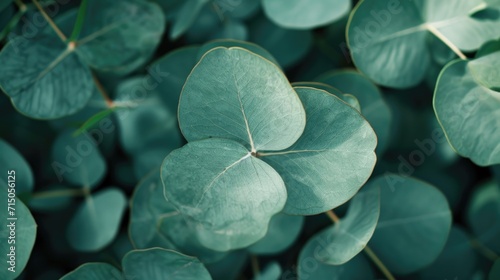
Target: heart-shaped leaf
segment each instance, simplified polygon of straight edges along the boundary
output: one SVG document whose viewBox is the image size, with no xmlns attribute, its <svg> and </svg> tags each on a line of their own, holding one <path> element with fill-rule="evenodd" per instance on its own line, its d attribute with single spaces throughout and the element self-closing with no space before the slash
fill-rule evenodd
<svg viewBox="0 0 500 280">
<path fill-rule="evenodd" d="M 263 9 L 267 16 L 275 23 L 285 28 L 298 29 L 309 29 L 329 24 L 330 23 L 341 18 L 349 12 L 351 7 L 351 1 L 347 0 L 317 0 L 313 1 L 291 0 L 262 0 Z"/>
<path fill-rule="evenodd" d="M 123 192 L 116 188 L 108 188 L 92 195 L 86 195 L 83 203 L 78 209 L 68 226 L 66 233 L 67 239 L 72 247 L 79 251 L 97 251 L 109 244 L 117 235 L 121 220 L 126 208 L 126 198 Z"/>
<path fill-rule="evenodd" d="M 500 163 L 500 132 L 490 128 L 498 126 L 500 114 L 500 92 L 490 89 L 489 86 L 495 86 L 492 82 L 495 77 L 500 78 L 500 73 L 496 70 L 500 65 L 500 52 L 496 52 L 471 61 L 458 60 L 450 63 L 442 70 L 436 86 L 434 97 L 434 109 L 437 117 L 451 145 L 460 155 L 469 158 L 477 164 L 483 166 Z"/>
<path fill-rule="evenodd" d="M 377 1 L 364 0 L 359 2 L 351 15 L 347 29 L 347 38 L 352 57 L 356 66 L 369 77 L 378 83 L 387 86 L 399 88 L 407 88 L 418 84 L 423 80 L 429 67 L 433 48 L 428 47 L 429 42 L 428 37 L 435 36 L 456 52 L 476 50 L 484 43 L 500 36 L 500 29 L 498 28 L 500 7 L 498 3 L 476 0 L 465 0 L 437 1 L 428 0 L 402 1 L 387 0 Z"/>
<path fill-rule="evenodd" d="M 299 140 L 292 146 L 284 151 L 257 153 L 260 157 L 276 169 L 283 178 L 287 187 L 288 197 L 284 212 L 297 215 L 309 215 L 318 214 L 339 206 L 352 198 L 372 173 L 376 160 L 374 150 L 377 142 L 375 133 L 367 121 L 362 117 L 358 111 L 345 103 L 337 97 L 322 90 L 305 87 L 297 87 L 296 90 L 306 110 L 307 120 L 305 131 Z"/>
<path fill-rule="evenodd" d="M 443 194 L 436 188 L 422 181 L 388 173 L 369 181 L 366 187 L 379 186 L 381 191 L 380 212 L 379 220 L 373 236 L 369 243 L 370 247 L 387 267 L 392 272 L 396 274 L 408 274 L 419 270 L 429 265 L 439 256 L 445 245 L 450 231 L 452 218 L 448 204 Z"/>
<path fill-rule="evenodd" d="M 141 250 L 134 250 L 126 254 L 122 261 L 123 270 L 125 279 L 158 279 L 181 280 L 186 280 L 190 279 L 197 280 L 210 280 L 212 279 L 209 273 L 202 263 L 197 258 L 188 256 L 174 251 L 157 248 L 151 248 L 153 249 Z"/>
<path fill-rule="evenodd" d="M 332 226 L 325 229 L 312 237 L 305 246 L 318 247 L 322 249 L 315 252 L 315 258 L 324 263 L 334 265 L 340 265 L 349 261 L 364 249 L 366 245 L 372 236 L 378 221 L 380 208 L 380 188 L 377 186 L 369 186 L 362 189 L 351 201 L 347 214 L 339 222 Z"/>
<path fill-rule="evenodd" d="M 188 141 L 200 140 L 211 137 L 225 138 L 234 140 L 246 145 L 254 152 L 260 150 L 280 150 L 291 146 L 302 134 L 305 124 L 305 113 L 300 100 L 284 75 L 276 65 L 265 59 L 244 49 L 236 47 L 227 48 L 219 47 L 207 52 L 191 73 L 184 86 L 179 103 L 179 120 L 181 131 Z"/>
<path fill-rule="evenodd" d="M 189 143 L 182 148 L 174 151 L 167 156 L 162 166 L 161 174 L 167 200 L 175 206 L 181 214 L 190 217 L 197 223 L 197 236 L 201 243 L 208 248 L 221 251 L 245 247 L 257 241 L 265 235 L 269 221 L 273 215 L 282 210 L 286 200 L 286 190 L 282 179 L 271 167 L 261 160 L 253 156 L 243 145 L 230 140 L 213 138 Z"/>
</svg>

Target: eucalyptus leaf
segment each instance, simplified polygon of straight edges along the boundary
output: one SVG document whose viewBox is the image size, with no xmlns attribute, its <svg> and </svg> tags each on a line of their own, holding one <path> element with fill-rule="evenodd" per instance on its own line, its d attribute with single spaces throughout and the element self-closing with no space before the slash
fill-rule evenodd
<svg viewBox="0 0 500 280">
<path fill-rule="evenodd" d="M 179 103 L 179 121 L 181 130 L 185 138 L 189 141 L 199 140 L 211 137 L 226 138 L 234 140 L 246 145 L 254 152 L 260 150 L 279 150 L 287 148 L 299 138 L 303 131 L 305 124 L 305 113 L 300 100 L 284 75 L 277 66 L 265 59 L 244 49 L 237 47 L 224 48 L 218 47 L 206 53 L 190 74 L 184 86 Z"/>
<path fill-rule="evenodd" d="M 250 42 L 236 40 L 226 39 L 223 40 L 219 39 L 220 40 L 215 40 L 208 42 L 201 46 L 198 52 L 198 56 L 197 60 L 201 59 L 205 53 L 217 47 L 224 47 L 228 48 L 233 47 L 239 47 L 247 50 L 253 53 L 261 56 L 270 61 L 274 63 L 279 67 L 279 65 L 275 58 L 266 50 L 258 45 Z"/>
<path fill-rule="evenodd" d="M 122 275 L 122 274 L 118 269 L 111 265 L 106 263 L 85 263 L 63 277 L 59 280 L 125 280 Z"/>
<path fill-rule="evenodd" d="M 331 86 L 327 84 L 318 82 L 296 82 L 292 84 L 295 87 L 310 87 L 326 91 L 327 92 L 338 97 L 351 106 L 361 112 L 361 108 L 358 99 L 354 96 L 350 94 L 340 92 L 338 89 Z"/>
<path fill-rule="evenodd" d="M 223 1 L 219 0 L 214 3 L 219 6 L 220 12 L 224 15 L 228 15 L 233 18 L 242 19 L 248 19 L 259 11 L 260 5 L 260 1 L 252 0 Z"/>
<path fill-rule="evenodd" d="M 381 85 L 399 88 L 406 88 L 417 85 L 423 80 L 430 63 L 431 55 L 434 49 L 428 47 L 429 36 L 435 36 L 453 49 L 467 52 L 476 50 L 484 43 L 500 36 L 500 29 L 498 29 L 500 7 L 499 3 L 476 0 L 433 1 L 429 0 L 403 1 L 388 0 L 378 1 L 371 1 L 365 0 L 359 2 L 351 15 L 347 29 L 347 38 L 352 57 L 356 66 L 369 77 Z"/>
<path fill-rule="evenodd" d="M 187 30 L 193 23 L 203 7 L 208 3 L 208 0 L 188 0 L 183 2 L 182 6 L 176 16 L 170 33 L 170 39 L 176 39 L 187 31 Z"/>
<path fill-rule="evenodd" d="M 380 187 L 376 185 L 364 188 L 352 199 L 347 214 L 338 223 L 323 230 L 311 238 L 305 246 L 319 247 L 322 250 L 317 250 L 314 258 L 326 264 L 336 265 L 340 265 L 349 261 L 364 249 L 374 232 L 376 227 L 380 211 Z"/>
<path fill-rule="evenodd" d="M 343 70 L 333 72 L 326 73 L 317 78 L 317 81 L 328 84 L 336 88 L 345 94 L 351 94 L 355 96 L 359 102 L 362 114 L 368 121 L 376 132 L 378 141 L 376 152 L 380 156 L 386 149 L 389 143 L 390 130 L 392 117 L 391 111 L 380 90 L 367 78 L 363 75 L 353 70 Z"/>
<path fill-rule="evenodd" d="M 66 232 L 66 236 L 71 246 L 79 251 L 84 251 L 88 252 L 100 250 L 111 242 L 117 235 L 121 220 L 126 208 L 126 199 L 124 193 L 120 190 L 116 188 L 108 188 L 95 194 L 85 196 L 85 201 L 80 206 L 69 224 Z"/>
<path fill-rule="evenodd" d="M 278 262 L 272 262 L 266 266 L 257 276 L 252 279 L 256 280 L 279 280 L 282 273 L 282 271 L 281 267 Z"/>
<path fill-rule="evenodd" d="M 16 182 L 12 188 L 12 182 L 7 183 L 3 178 L 0 178 L 0 194 L 1 199 L 0 206 L 2 210 L 0 212 L 0 217 L 5 224 L 0 228 L 0 239 L 4 241 L 0 244 L 0 252 L 4 259 L 1 263 L 0 268 L 0 278 L 8 280 L 15 279 L 19 276 L 26 266 L 30 257 L 31 252 L 34 245 L 37 232 L 37 225 L 29 210 L 21 200 L 11 195 L 15 193 L 16 187 Z M 10 201 L 13 197 L 15 201 Z"/>
<path fill-rule="evenodd" d="M 436 188 L 422 181 L 407 177 L 387 173 L 369 181 L 366 187 L 380 186 L 381 194 L 380 203 L 381 207 L 379 220 L 373 236 L 369 243 L 370 247 L 391 272 L 402 275 L 418 271 L 434 262 L 442 251 L 445 245 L 450 231 L 452 218 L 448 204 L 443 194 Z"/>
<path fill-rule="evenodd" d="M 33 189 L 34 181 L 33 174 L 31 168 L 28 163 L 20 153 L 12 146 L 7 142 L 0 138 L 0 169 L 6 173 L 12 170 L 16 174 L 13 174 L 16 184 L 16 190 L 17 196 L 23 193 L 30 193 Z"/>
<path fill-rule="evenodd" d="M 216 30 L 212 36 L 213 39 L 226 39 L 243 40 L 247 40 L 248 38 L 248 30 L 246 25 L 242 22 L 238 20 L 227 20 L 222 24 L 218 30 Z"/>
<path fill-rule="evenodd" d="M 247 248 L 251 253 L 260 255 L 276 254 L 285 250 L 295 242 L 301 231 L 305 220 L 303 216 L 293 216 L 281 213 L 279 213 L 272 217 L 269 226 L 268 230 L 265 236 L 257 242 Z"/>
<path fill-rule="evenodd" d="M 159 248 L 151 248 L 153 249 L 139 250 L 134 250 L 130 252 L 123 258 L 122 263 L 124 274 L 126 279 L 146 280 L 153 279 L 186 280 L 211 280 L 212 278 L 202 263 L 197 258 L 188 256 L 171 250 L 167 250 Z"/>
<path fill-rule="evenodd" d="M 201 243 L 208 248 L 219 251 L 223 251 L 245 247 L 257 241 L 265 235 L 271 216 L 282 210 L 286 200 L 286 189 L 280 176 L 269 165 L 257 158 L 253 157 L 245 147 L 238 143 L 230 140 L 213 138 L 189 143 L 182 148 L 174 151 L 167 156 L 162 166 L 161 175 L 167 200 L 175 206 L 181 214 L 190 217 L 197 223 L 197 236 Z"/>
<path fill-rule="evenodd" d="M 500 106 L 500 92 L 489 89 L 488 84 L 499 73 L 496 68 L 500 67 L 500 52 L 496 52 L 471 61 L 456 60 L 450 63 L 442 70 L 436 86 L 433 103 L 436 115 L 452 147 L 461 155 L 470 159 L 477 164 L 483 166 L 491 165 L 500 163 L 500 145 L 497 140 L 500 136 L 499 131 L 490 128 L 499 126 Z"/>
<path fill-rule="evenodd" d="M 486 246 L 498 254 L 500 254 L 500 241 L 498 237 L 500 233 L 500 186 L 494 181 L 489 181 L 482 185 L 474 191 L 468 205 L 467 214 L 467 222 L 478 241 Z"/>
<path fill-rule="evenodd" d="M 368 122 L 362 117 L 358 111 L 345 103 L 337 97 L 322 90 L 306 87 L 295 88 L 306 110 L 307 122 L 303 135 L 296 143 L 286 150 L 277 152 L 263 152 L 257 154 L 265 161 L 275 168 L 282 177 L 286 184 L 288 197 L 284 212 L 289 214 L 302 215 L 309 215 L 318 214 L 336 207 L 344 203 L 354 196 L 371 174 L 376 161 L 376 157 L 374 152 L 377 142 L 375 134 Z"/>
<path fill-rule="evenodd" d="M 71 184 L 84 188 L 92 189 L 97 186 L 99 182 L 103 179 L 106 172 L 106 163 L 97 146 L 95 141 L 90 134 L 81 134 L 75 137 L 73 135 L 74 130 L 66 130 L 59 135 L 55 141 L 52 148 L 52 156 L 53 160 L 51 163 L 52 168 L 60 183 L 66 180 Z"/>
<path fill-rule="evenodd" d="M 275 23 L 285 28 L 298 29 L 309 29 L 326 25 L 341 18 L 349 12 L 351 7 L 351 1 L 347 0 L 318 0 L 312 1 L 290 0 L 262 0 L 263 9 L 267 16 Z"/>
</svg>

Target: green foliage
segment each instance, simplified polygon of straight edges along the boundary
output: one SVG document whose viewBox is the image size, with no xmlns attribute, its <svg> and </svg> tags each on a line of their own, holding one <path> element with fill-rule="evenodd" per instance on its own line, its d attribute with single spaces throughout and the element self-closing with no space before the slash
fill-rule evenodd
<svg viewBox="0 0 500 280">
<path fill-rule="evenodd" d="M 0 218 L 4 221 L 0 229 L 1 279 L 87 279 L 146 280 L 329 279 L 498 279 L 500 247 L 500 112 L 500 0 L 126 0 L 0 0 L 0 96 Z"/>
</svg>

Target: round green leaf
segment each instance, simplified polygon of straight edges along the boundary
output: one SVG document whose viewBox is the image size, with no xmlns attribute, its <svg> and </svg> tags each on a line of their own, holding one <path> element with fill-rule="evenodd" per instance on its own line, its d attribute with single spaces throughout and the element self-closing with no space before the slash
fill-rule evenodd
<svg viewBox="0 0 500 280">
<path fill-rule="evenodd" d="M 254 42 L 270 52 L 284 69 L 292 66 L 297 63 L 306 56 L 312 45 L 313 41 L 313 37 L 311 31 L 307 30 L 293 30 L 281 28 L 265 18 L 260 18 L 251 23 L 250 28 L 250 41 Z"/>
<path fill-rule="evenodd" d="M 13 196 L 8 194 L 17 192 L 16 187 L 13 188 L 5 182 L 3 178 L 0 178 L 0 206 L 2 210 L 0 212 L 0 219 L 5 223 L 0 229 L 0 238 L 3 242 L 0 245 L 0 252 L 4 260 L 0 263 L 0 278 L 8 280 L 15 279 L 21 274 L 28 262 L 35 241 L 37 230 L 37 225 L 29 210 L 22 201 L 18 198 L 13 201 L 9 201 Z M 12 207 L 15 215 L 9 215 Z M 8 205 L 14 201 L 15 205 Z M 11 192 L 12 188 L 16 191 Z"/>
<path fill-rule="evenodd" d="M 336 207 L 344 203 L 354 196 L 371 174 L 376 161 L 374 150 L 377 142 L 375 133 L 367 121 L 362 117 L 358 111 L 336 97 L 322 90 L 305 87 L 297 87 L 296 90 L 306 110 L 307 120 L 305 131 L 299 140 L 289 148 L 283 151 L 257 154 L 265 161 L 275 168 L 284 180 L 287 188 L 288 197 L 284 212 L 289 214 L 302 215 L 309 215 L 318 214 Z"/>
<path fill-rule="evenodd" d="M 318 82 L 296 82 L 292 84 L 292 86 L 297 87 L 310 87 L 326 91 L 327 92 L 338 97 L 359 111 L 361 111 L 360 105 L 358 99 L 354 96 L 350 94 L 345 94 L 341 92 L 337 89 L 327 84 Z"/>
<path fill-rule="evenodd" d="M 378 155 L 382 154 L 388 146 L 392 115 L 389 107 L 378 88 L 368 79 L 363 75 L 353 70 L 340 71 L 327 73 L 316 79 L 319 81 L 328 84 L 336 88 L 345 94 L 351 94 L 355 96 L 359 102 L 362 115 L 366 118 L 373 128 L 377 135 L 378 143 L 376 150 Z"/>
<path fill-rule="evenodd" d="M 73 136 L 74 130 L 66 130 L 60 134 L 53 144 L 52 149 L 52 156 L 53 160 L 51 164 L 53 170 L 59 182 L 65 180 L 74 185 L 90 189 L 96 187 L 103 178 L 106 173 L 106 163 L 97 146 L 96 142 L 90 134 L 81 134 L 78 136 Z"/>
<path fill-rule="evenodd" d="M 322 247 L 308 242 L 302 249 L 299 256 L 297 269 L 299 278 L 304 280 L 311 279 L 338 279 L 361 280 L 374 279 L 375 275 L 369 262 L 361 253 L 348 262 L 342 265 L 331 265 L 323 263 L 319 261 L 317 252 L 322 249 Z"/>
<path fill-rule="evenodd" d="M 269 254 L 276 254 L 285 250 L 293 244 L 298 237 L 302 229 L 304 222 L 304 216 L 293 216 L 281 213 L 279 213 L 271 218 L 268 230 L 265 236 L 256 243 L 250 246 L 248 249 L 251 253 L 264 255 Z"/>
<path fill-rule="evenodd" d="M 171 250 L 156 248 L 144 250 L 134 250 L 126 254 L 122 261 L 122 263 L 125 279 L 146 280 L 158 279 L 181 280 L 210 280 L 212 279 L 209 273 L 202 263 L 197 258 L 188 256 Z"/>
<path fill-rule="evenodd" d="M 108 188 L 93 195 L 87 195 L 84 201 L 75 214 L 68 226 L 66 233 L 67 239 L 72 247 L 79 251 L 97 251 L 109 244 L 114 239 L 118 232 L 121 220 L 126 208 L 126 198 L 123 192 L 116 188 Z"/>
<path fill-rule="evenodd" d="M 300 100 L 284 75 L 276 65 L 260 56 L 238 47 L 225 48 L 219 47 L 207 52 L 188 77 L 182 92 L 179 105 L 179 121 L 182 132 L 188 141 L 200 140 L 211 137 L 225 138 L 234 140 L 246 145 L 254 152 L 258 150 L 280 150 L 291 146 L 302 134 L 305 124 L 305 113 Z"/>
<path fill-rule="evenodd" d="M 123 1 L 103 0 L 89 0 L 85 22 L 77 42 L 76 51 L 85 63 L 93 68 L 107 72 L 111 71 L 125 74 L 131 72 L 144 63 L 152 56 L 162 37 L 165 27 L 165 20 L 160 8 L 155 4 L 145 1 L 127 0 Z"/>
<path fill-rule="evenodd" d="M 285 28 L 298 29 L 309 29 L 329 24 L 330 23 L 341 18 L 349 12 L 351 7 L 351 1 L 347 0 L 317 0 L 313 1 L 291 0 L 262 0 L 263 9 L 267 16 L 275 23 Z"/>
<path fill-rule="evenodd" d="M 374 234 L 369 244 L 370 247 L 387 267 L 392 272 L 396 274 L 407 274 L 418 271 L 435 261 L 445 246 L 451 226 L 452 216 L 446 198 L 438 189 L 422 181 L 407 177 L 387 173 L 369 181 L 366 187 L 374 186 L 380 186 L 381 194 L 381 206 L 379 220 Z"/>
<path fill-rule="evenodd" d="M 367 188 L 363 188 L 351 201 L 347 214 L 336 224 L 320 232 L 311 238 L 306 246 L 320 247 L 322 249 L 317 251 L 315 258 L 324 263 L 334 265 L 340 265 L 349 261 L 363 250 L 372 236 L 378 221 L 380 210 L 380 190 L 379 186 L 370 186 Z"/>
<path fill-rule="evenodd" d="M 211 37 L 214 39 L 225 39 L 244 40 L 248 40 L 248 30 L 246 25 L 242 22 L 238 20 L 232 19 L 226 19 L 222 25 L 218 29 L 214 31 L 213 35 Z"/>
<path fill-rule="evenodd" d="M 467 0 L 435 1 L 427 0 L 405 1 L 388 0 L 374 1 L 363 0 L 359 2 L 351 15 L 347 29 L 347 38 L 352 57 L 356 66 L 369 77 L 378 83 L 387 86 L 399 88 L 407 88 L 418 84 L 423 80 L 430 65 L 431 53 L 435 50 L 429 46 L 429 36 L 435 36 L 448 45 L 464 51 L 473 51 L 489 40 L 494 39 L 500 36 L 500 29 L 498 29 L 498 16 L 482 16 L 477 13 L 490 11 L 494 14 L 500 12 L 498 3 L 486 3 L 482 0 Z"/>
<path fill-rule="evenodd" d="M 106 263 L 85 263 L 73 271 L 67 274 L 59 280 L 124 280 L 122 273 L 118 269 L 111 265 Z"/>
<path fill-rule="evenodd" d="M 500 234 L 500 186 L 494 181 L 490 181 L 479 187 L 473 194 L 468 206 L 467 215 L 467 221 L 471 228 L 476 238 L 483 244 L 500 255 L 500 241 L 498 237 Z"/>
<path fill-rule="evenodd" d="M 247 50 L 255 54 L 259 55 L 268 60 L 274 63 L 279 67 L 279 65 L 275 58 L 266 50 L 258 45 L 250 42 L 236 40 L 226 39 L 220 39 L 218 40 L 214 40 L 206 43 L 199 48 L 197 60 L 200 60 L 204 54 L 217 47 L 224 47 L 228 48 L 233 47 L 239 47 Z"/>
<path fill-rule="evenodd" d="M 282 271 L 281 267 L 278 262 L 272 262 L 266 266 L 257 276 L 252 279 L 256 280 L 279 280 L 282 273 Z"/>
<path fill-rule="evenodd" d="M 84 107 L 91 97 L 94 87 L 90 71 L 81 61 L 74 51 L 67 49 L 59 39 L 53 36 L 47 36 L 29 40 L 23 37 L 17 37 L 9 41 L 0 53 L 0 60 L 3 66 L 0 71 L 0 84 L 2 89 L 10 98 L 15 108 L 20 112 L 32 118 L 43 119 L 55 119 L 75 113 Z"/>
<path fill-rule="evenodd" d="M 191 26 L 202 9 L 208 2 L 208 0 L 188 0 L 184 2 L 175 16 L 173 25 L 170 31 L 170 39 L 176 39 L 186 32 L 190 26 Z"/>
<path fill-rule="evenodd" d="M 452 279 L 458 276 L 464 279 L 472 279 L 476 269 L 476 251 L 472 248 L 470 239 L 465 231 L 458 227 L 454 226 L 451 230 L 448 240 L 440 256 L 429 266 L 419 272 L 421 279 Z"/>
<path fill-rule="evenodd" d="M 496 127 L 500 116 L 500 92 L 489 89 L 487 85 L 482 85 L 472 71 L 486 70 L 500 67 L 500 51 L 469 62 L 460 60 L 452 62 L 443 69 L 437 83 L 434 96 L 434 109 L 437 117 L 451 145 L 460 155 L 469 158 L 477 164 L 483 166 L 500 163 L 500 132 L 490 127 Z M 493 72 L 480 72 L 476 74 L 491 81 L 495 75 L 500 78 L 500 74 L 497 70 Z"/>
<path fill-rule="evenodd" d="M 18 151 L 6 141 L 0 138 L 0 170 L 7 172 L 13 170 L 15 173 L 16 188 L 16 192 L 18 196 L 23 193 L 30 193 L 33 189 L 34 180 L 32 171 L 28 163 Z"/>
<path fill-rule="evenodd" d="M 208 139 L 189 143 L 182 148 L 174 151 L 167 156 L 162 166 L 161 174 L 167 200 L 173 204 L 181 214 L 190 217 L 197 223 L 197 236 L 201 243 L 208 248 L 219 251 L 226 251 L 232 249 L 245 247 L 255 242 L 264 236 L 267 230 L 268 224 L 272 216 L 282 210 L 286 200 L 286 189 L 280 176 L 267 164 L 254 156 L 242 145 L 234 141 L 223 139 Z"/>
<path fill-rule="evenodd" d="M 260 5 L 260 1 L 252 0 L 240 0 L 236 1 L 219 1 L 213 2 L 218 5 L 221 11 L 225 16 L 226 12 L 231 18 L 246 19 L 252 16 L 259 11 Z"/>
</svg>

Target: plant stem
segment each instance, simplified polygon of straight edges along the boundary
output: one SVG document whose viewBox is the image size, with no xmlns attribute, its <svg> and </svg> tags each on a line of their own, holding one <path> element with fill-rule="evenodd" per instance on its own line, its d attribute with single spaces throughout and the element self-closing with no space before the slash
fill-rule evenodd
<svg viewBox="0 0 500 280">
<path fill-rule="evenodd" d="M 32 194 L 32 198 L 51 198 L 67 196 L 81 196 L 85 195 L 86 191 L 83 189 L 64 189 L 62 190 L 45 191 L 34 193 Z"/>
<path fill-rule="evenodd" d="M 365 246 L 364 251 L 368 256 L 384 275 L 388 280 L 395 280 L 395 278 L 384 264 L 368 246 Z M 330 210 L 324 213 L 336 224 L 341 222 L 339 218 L 333 211 L 334 210 Z"/>
<path fill-rule="evenodd" d="M 25 5 L 21 3 L 23 8 L 20 7 L 19 11 L 14 15 L 5 27 L 0 33 L 0 40 L 3 40 L 18 23 L 27 10 L 26 6 Z"/>
<path fill-rule="evenodd" d="M 429 24 L 427 24 L 426 27 L 429 31 L 444 43 L 459 57 L 464 60 L 467 60 L 467 58 L 460 50 L 457 46 L 456 46 L 447 38 L 437 29 L 433 26 Z"/>
<path fill-rule="evenodd" d="M 87 9 L 87 0 L 82 0 L 78 12 L 77 19 L 69 39 L 70 42 L 76 41 L 82 29 Z"/>
<path fill-rule="evenodd" d="M 32 0 L 32 1 L 38 9 L 42 15 L 52 28 L 54 31 L 63 42 L 65 43 L 67 42 L 67 38 L 64 34 L 58 27 L 55 23 L 48 15 L 44 10 L 43 8 L 37 0 Z"/>
<path fill-rule="evenodd" d="M 27 11 L 27 7 L 26 4 L 25 4 L 20 0 L 16 0 L 14 1 L 19 8 L 19 9 L 23 14 Z"/>
<path fill-rule="evenodd" d="M 395 280 L 395 278 L 387 268 L 382 262 L 371 249 L 367 246 L 365 246 L 364 250 L 365 252 L 368 256 L 375 264 L 385 276 L 388 280 Z"/>
<path fill-rule="evenodd" d="M 92 73 L 92 76 L 97 88 L 103 97 L 105 101 L 108 108 L 113 108 L 114 106 L 113 100 L 110 98 L 105 89 L 94 73 Z"/>
<path fill-rule="evenodd" d="M 260 269 L 258 260 L 256 256 L 252 254 L 250 257 L 251 261 L 252 270 L 255 278 L 260 274 Z"/>
<path fill-rule="evenodd" d="M 472 247 L 476 249 L 478 251 L 484 256 L 493 262 L 495 262 L 499 257 L 496 253 L 487 247 L 477 240 L 476 239 L 472 239 L 471 242 Z"/>
</svg>

